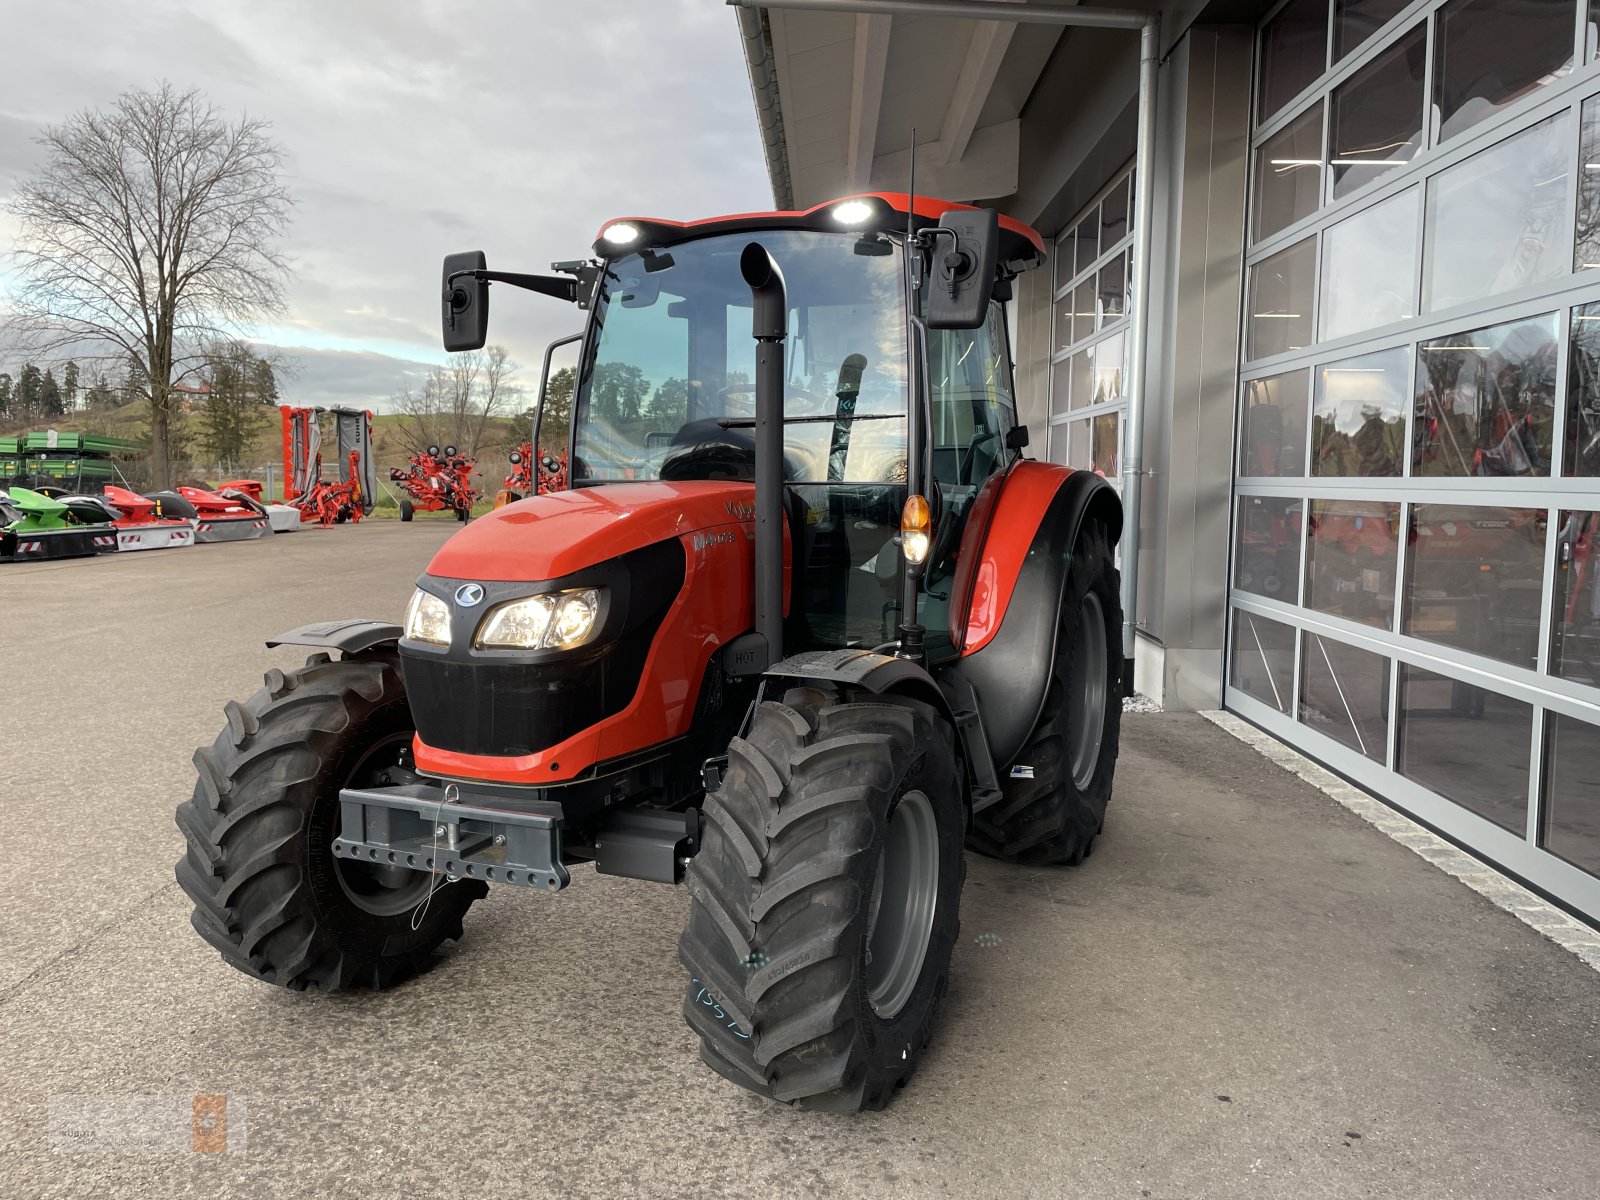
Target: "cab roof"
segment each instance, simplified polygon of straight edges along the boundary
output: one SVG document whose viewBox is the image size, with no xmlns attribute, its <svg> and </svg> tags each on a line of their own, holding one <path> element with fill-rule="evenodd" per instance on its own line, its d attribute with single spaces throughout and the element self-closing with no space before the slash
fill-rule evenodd
<svg viewBox="0 0 1600 1200">
<path fill-rule="evenodd" d="M 904 230 L 913 201 L 907 193 L 867 192 L 840 197 L 804 210 L 732 214 L 684 222 L 650 217 L 619 217 L 606 222 L 598 232 L 594 245 L 595 253 L 605 257 L 648 247 L 661 247 L 718 234 L 777 229 L 808 229 L 839 232 L 858 231 L 891 232 Z M 1039 266 L 1045 259 L 1045 243 L 1040 234 L 1028 225 L 1002 214 L 999 218 L 1000 262 L 1013 273 Z M 934 225 L 949 211 L 976 211 L 972 205 L 918 195 L 914 199 L 913 223 L 918 227 Z M 861 218 L 841 222 L 834 211 L 848 202 L 859 202 L 867 206 Z M 619 226 L 632 226 L 638 234 L 625 241 L 606 237 Z"/>
</svg>

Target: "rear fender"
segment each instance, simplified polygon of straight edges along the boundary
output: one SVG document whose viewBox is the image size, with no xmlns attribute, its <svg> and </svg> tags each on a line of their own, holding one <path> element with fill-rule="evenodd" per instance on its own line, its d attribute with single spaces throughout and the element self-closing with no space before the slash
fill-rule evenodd
<svg viewBox="0 0 1600 1200">
<path fill-rule="evenodd" d="M 978 556 L 967 556 L 973 574 L 962 655 L 947 668 L 961 674 L 976 691 L 993 760 L 1003 773 L 1029 738 L 1043 708 L 1055 654 L 1061 602 L 1071 570 L 1073 553 L 1084 520 L 1092 518 L 1106 523 L 1114 546 L 1123 528 L 1120 499 L 1102 476 L 1046 464 L 1021 463 L 1008 474 Z"/>
</svg>

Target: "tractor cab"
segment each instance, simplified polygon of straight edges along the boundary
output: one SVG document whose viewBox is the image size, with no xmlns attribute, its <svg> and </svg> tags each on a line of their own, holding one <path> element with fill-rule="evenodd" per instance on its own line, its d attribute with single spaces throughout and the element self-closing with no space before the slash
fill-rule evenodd
<svg viewBox="0 0 1600 1200">
<path fill-rule="evenodd" d="M 1004 304 L 1014 275 L 1043 261 L 1043 240 L 1020 222 L 949 202 L 876 192 L 797 212 L 744 215 L 687 223 L 630 218 L 603 225 L 588 262 L 557 264 L 572 280 L 490 273 L 476 253 L 447 259 L 446 345 L 481 345 L 489 281 L 565 293 L 587 310 L 570 431 L 570 486 L 579 489 L 626 482 L 712 480 L 756 483 L 756 359 L 760 343 L 752 336 L 755 300 L 740 265 L 752 243 L 768 254 L 784 281 L 781 387 L 781 483 L 789 561 L 783 645 L 790 650 L 869 648 L 895 643 L 902 625 L 918 630 L 919 654 L 936 663 L 959 654 L 966 622 L 949 618 L 962 535 L 984 484 L 1018 459 L 1028 433 L 1017 423 Z M 911 497 L 927 528 L 902 529 Z"/>
<path fill-rule="evenodd" d="M 931 523 L 918 604 L 927 653 L 935 661 L 951 656 L 960 633 L 949 630 L 948 599 L 962 529 L 981 486 L 1016 456 L 1016 419 L 1004 306 L 1010 275 L 1042 257 L 1034 234 L 1010 223 L 996 231 L 1007 261 L 974 264 L 970 307 L 979 320 L 960 328 L 921 321 L 932 273 L 907 252 L 908 236 L 927 233 L 954 206 L 923 200 L 908 222 L 908 196 L 853 197 L 803 213 L 739 217 L 690 225 L 640 220 L 614 220 L 599 232 L 588 335 L 584 339 L 572 426 L 572 486 L 579 488 L 629 480 L 755 480 L 756 370 L 752 293 L 739 268 L 744 249 L 757 240 L 781 272 L 786 288 L 786 336 L 782 344 L 782 479 L 794 574 L 784 644 L 792 650 L 872 647 L 895 641 L 905 612 L 901 519 L 909 495 L 926 497 Z M 921 404 L 920 447 L 912 453 L 910 411 Z"/>
</svg>

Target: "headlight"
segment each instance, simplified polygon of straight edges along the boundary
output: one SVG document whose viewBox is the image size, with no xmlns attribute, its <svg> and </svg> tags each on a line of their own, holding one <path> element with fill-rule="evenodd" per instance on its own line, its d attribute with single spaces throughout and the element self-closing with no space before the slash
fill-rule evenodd
<svg viewBox="0 0 1600 1200">
<path fill-rule="evenodd" d="M 444 646 L 450 645 L 450 609 L 444 600 L 418 588 L 414 593 L 407 610 L 404 623 L 404 635 L 408 639 Z"/>
<path fill-rule="evenodd" d="M 590 588 L 530 597 L 503 604 L 492 611 L 485 620 L 476 639 L 477 647 L 487 649 L 572 649 L 590 642 L 597 631 L 601 589 Z"/>
</svg>

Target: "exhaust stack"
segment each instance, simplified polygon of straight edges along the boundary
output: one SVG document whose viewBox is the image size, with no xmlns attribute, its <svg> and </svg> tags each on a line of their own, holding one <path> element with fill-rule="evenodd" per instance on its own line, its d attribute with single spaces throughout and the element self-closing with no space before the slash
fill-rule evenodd
<svg viewBox="0 0 1600 1200">
<path fill-rule="evenodd" d="M 741 254 L 740 265 L 742 277 L 751 290 L 753 302 L 753 336 L 756 341 L 755 400 L 755 512 L 756 535 L 754 561 L 755 632 L 765 641 L 766 667 L 783 658 L 783 510 L 784 344 L 787 334 L 786 286 L 781 270 L 763 245 L 752 241 Z"/>
</svg>

